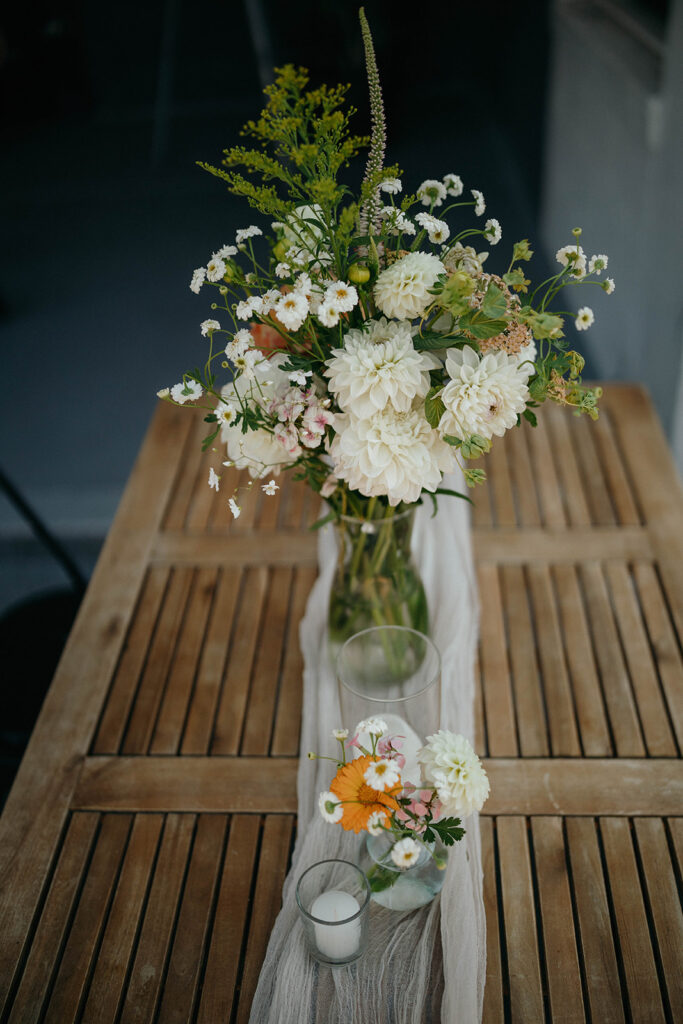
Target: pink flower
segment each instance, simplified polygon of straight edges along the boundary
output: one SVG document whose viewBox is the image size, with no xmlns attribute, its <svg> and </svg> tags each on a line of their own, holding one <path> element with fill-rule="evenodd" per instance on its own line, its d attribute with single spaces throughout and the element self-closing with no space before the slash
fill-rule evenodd
<svg viewBox="0 0 683 1024">
<path fill-rule="evenodd" d="M 427 808 L 422 802 L 415 801 L 410 805 L 410 809 L 416 816 L 423 816 L 428 813 Z"/>
<path fill-rule="evenodd" d="M 405 756 L 399 753 L 396 753 L 393 759 L 396 761 L 400 769 L 404 767 L 406 760 Z"/>
</svg>

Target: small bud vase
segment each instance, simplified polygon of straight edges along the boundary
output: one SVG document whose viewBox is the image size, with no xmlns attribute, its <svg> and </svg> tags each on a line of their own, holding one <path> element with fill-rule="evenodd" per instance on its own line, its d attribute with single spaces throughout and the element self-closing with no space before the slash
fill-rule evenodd
<svg viewBox="0 0 683 1024">
<path fill-rule="evenodd" d="M 408 868 L 398 868 L 392 860 L 391 851 L 398 838 L 392 834 L 384 832 L 377 836 L 367 835 L 365 856 L 361 865 L 369 881 L 372 900 L 390 910 L 409 911 L 428 904 L 440 891 L 444 883 L 448 856 L 446 848 L 439 842 L 428 844 L 420 844 L 420 853 L 416 862 Z"/>
<path fill-rule="evenodd" d="M 342 515 L 335 524 L 338 555 L 330 596 L 328 623 L 329 637 L 333 653 L 351 636 L 373 626 L 384 625 L 406 626 L 428 635 L 429 623 L 425 590 L 411 551 L 411 541 L 415 510 L 414 506 L 396 513 L 390 508 L 382 519 L 361 519 Z"/>
</svg>

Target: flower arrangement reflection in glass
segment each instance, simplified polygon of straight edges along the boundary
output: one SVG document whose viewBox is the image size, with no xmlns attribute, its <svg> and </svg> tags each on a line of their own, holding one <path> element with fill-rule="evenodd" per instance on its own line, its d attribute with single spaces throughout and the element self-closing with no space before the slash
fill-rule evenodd
<svg viewBox="0 0 683 1024">
<path fill-rule="evenodd" d="M 447 849 L 465 835 L 460 818 L 480 811 L 489 793 L 488 777 L 471 745 L 463 736 L 442 730 L 429 737 L 418 752 L 416 762 L 409 765 L 401 752 L 403 737 L 389 735 L 386 722 L 379 717 L 360 721 L 352 738 L 346 729 L 334 730 L 333 735 L 340 745 L 340 758 L 336 760 L 337 769 L 328 790 L 319 795 L 319 810 L 325 821 L 357 834 L 364 832 L 373 839 L 383 839 L 377 856 L 369 842 L 369 851 L 375 863 L 368 872 L 373 893 L 380 893 L 401 883 L 402 873 L 422 862 L 441 872 L 446 865 Z M 427 894 L 430 900 L 441 885 L 440 879 L 436 887 L 432 884 Z M 410 894 L 414 898 L 414 882 Z"/>
</svg>

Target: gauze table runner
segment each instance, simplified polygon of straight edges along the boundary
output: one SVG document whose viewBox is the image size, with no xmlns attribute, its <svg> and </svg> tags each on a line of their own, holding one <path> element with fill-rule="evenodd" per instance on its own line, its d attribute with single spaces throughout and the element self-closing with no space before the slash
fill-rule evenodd
<svg viewBox="0 0 683 1024">
<path fill-rule="evenodd" d="M 298 830 L 291 868 L 284 885 L 282 909 L 274 925 L 251 1010 L 250 1024 L 437 1024 L 477 1024 L 481 1018 L 485 972 L 485 920 L 482 895 L 482 874 L 478 816 L 465 819 L 466 837 L 450 849 L 445 882 L 440 895 L 426 907 L 402 913 L 371 904 L 369 949 L 355 965 L 333 970 L 315 963 L 305 950 L 302 927 L 295 900 L 296 882 L 305 869 L 316 861 L 337 857 L 356 862 L 364 839 L 322 820 L 317 807 L 318 794 L 328 789 L 333 767 L 328 761 L 308 761 L 307 751 L 336 755 L 331 729 L 343 726 L 352 730 L 356 723 L 341 722 L 337 686 L 326 643 L 327 600 L 335 565 L 335 540 L 332 528 L 323 528 L 319 538 L 319 576 L 310 595 L 299 633 L 305 668 L 298 785 Z M 459 499 L 440 497 L 438 514 L 431 519 L 431 502 L 417 510 L 413 547 L 428 598 L 432 636 L 442 655 L 441 726 L 474 739 L 474 665 L 478 624 L 478 604 L 470 540 L 469 506 Z M 461 491 L 462 478 L 444 482 Z"/>
</svg>

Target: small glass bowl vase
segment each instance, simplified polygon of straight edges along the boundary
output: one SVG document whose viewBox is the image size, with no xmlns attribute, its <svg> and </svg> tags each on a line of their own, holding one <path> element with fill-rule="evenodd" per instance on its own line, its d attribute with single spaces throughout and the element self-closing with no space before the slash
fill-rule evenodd
<svg viewBox="0 0 683 1024">
<path fill-rule="evenodd" d="M 370 884 L 373 901 L 388 909 L 398 911 L 410 911 L 426 905 L 439 893 L 444 883 L 447 863 L 447 849 L 439 842 L 420 846 L 420 854 L 417 861 L 409 868 L 398 868 L 392 860 L 391 851 L 398 837 L 388 833 L 383 833 L 377 836 L 367 835 L 365 854 L 361 862 Z"/>
<path fill-rule="evenodd" d="M 352 730 L 364 719 L 378 717 L 386 722 L 388 735 L 401 738 L 401 752 L 406 759 L 401 775 L 403 783 L 410 782 L 419 787 L 421 776 L 417 753 L 427 736 L 438 730 L 440 713 L 440 681 L 441 665 L 439 651 L 430 639 L 416 630 L 397 626 L 382 626 L 368 629 L 350 638 L 339 651 L 336 666 L 342 724 Z M 358 739 L 367 749 L 372 740 L 361 732 Z"/>
<path fill-rule="evenodd" d="M 368 937 L 368 913 L 371 892 L 368 880 L 361 868 L 350 862 L 338 859 L 329 859 L 314 864 L 301 875 L 296 888 L 296 899 L 303 925 L 307 949 L 314 959 L 333 968 L 346 966 L 358 960 L 366 949 Z"/>
<path fill-rule="evenodd" d="M 331 587 L 328 618 L 328 634 L 333 655 L 350 636 L 373 625 L 394 624 L 407 626 L 427 634 L 429 626 L 427 601 L 424 587 L 411 551 L 411 542 L 415 509 L 414 505 L 398 513 L 389 507 L 381 519 L 362 519 L 343 515 L 334 523 L 337 546 L 337 563 Z"/>
</svg>

